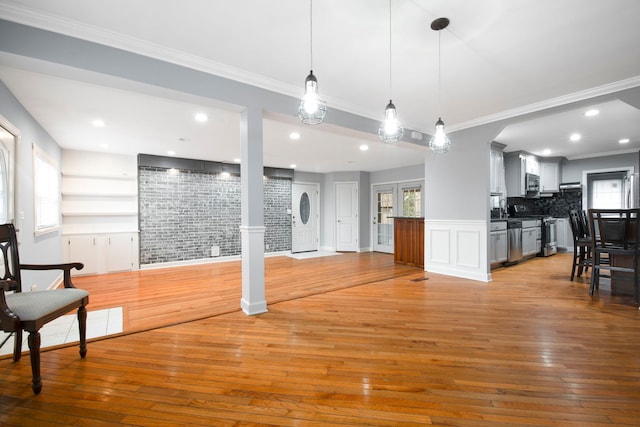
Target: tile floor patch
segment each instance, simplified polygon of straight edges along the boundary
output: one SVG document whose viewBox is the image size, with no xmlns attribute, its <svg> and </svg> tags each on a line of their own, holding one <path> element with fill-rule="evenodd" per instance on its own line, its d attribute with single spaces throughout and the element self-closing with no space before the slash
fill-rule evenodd
<svg viewBox="0 0 640 427">
<path fill-rule="evenodd" d="M 76 315 L 72 314 L 59 317 L 48 323 L 40 329 L 41 337 L 41 348 L 49 347 L 66 343 L 77 342 L 79 339 L 79 335 Z M 123 312 L 122 307 L 117 307 L 106 309 L 87 312 L 87 339 L 119 333 L 123 331 Z M 0 349 L 0 355 L 12 354 L 13 350 L 13 335 Z M 28 351 L 28 334 L 23 332 L 23 340 L 22 351 Z M 9 334 L 3 332 L 0 336 L 0 344 Z"/>
</svg>

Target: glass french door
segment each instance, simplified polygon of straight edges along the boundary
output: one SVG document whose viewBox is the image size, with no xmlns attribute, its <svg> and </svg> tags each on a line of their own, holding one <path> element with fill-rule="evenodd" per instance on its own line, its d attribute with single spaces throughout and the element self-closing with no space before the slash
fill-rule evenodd
<svg viewBox="0 0 640 427">
<path fill-rule="evenodd" d="M 395 196 L 396 193 L 395 186 L 390 186 L 375 189 L 375 201 L 373 221 L 373 233 L 374 239 L 373 250 L 378 252 L 393 253 L 394 237 L 394 225 L 393 221 Z"/>
</svg>

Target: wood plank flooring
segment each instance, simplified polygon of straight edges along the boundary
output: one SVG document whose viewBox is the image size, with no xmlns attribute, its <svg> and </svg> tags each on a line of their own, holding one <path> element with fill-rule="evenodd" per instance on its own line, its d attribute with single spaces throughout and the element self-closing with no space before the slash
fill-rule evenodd
<svg viewBox="0 0 640 427">
<path fill-rule="evenodd" d="M 639 426 L 640 416 L 640 312 L 627 296 L 612 296 L 604 292 L 594 299 L 588 296 L 588 276 L 569 282 L 571 256 L 563 254 L 493 271 L 493 282 L 485 283 L 449 277 L 393 264 L 391 255 L 366 253 L 305 260 L 278 257 L 265 260 L 268 313 L 248 317 L 239 310 L 240 264 L 231 263 L 80 278 L 75 284 L 91 291 L 91 310 L 121 304 L 126 307 L 126 335 L 89 342 L 87 358 L 81 361 L 75 346 L 42 352 L 43 393 L 35 397 L 31 391 L 29 361 L 0 360 L 0 424 L 10 426 L 119 426 L 425 426 Z"/>
</svg>

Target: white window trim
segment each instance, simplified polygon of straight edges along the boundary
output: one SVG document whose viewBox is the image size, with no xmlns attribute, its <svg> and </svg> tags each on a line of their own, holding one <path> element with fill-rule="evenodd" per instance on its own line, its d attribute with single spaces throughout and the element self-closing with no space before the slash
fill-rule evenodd
<svg viewBox="0 0 640 427">
<path fill-rule="evenodd" d="M 58 162 L 50 156 L 43 150 L 34 143 L 33 144 L 33 161 L 34 205 L 34 235 L 39 236 L 57 231 L 61 228 L 61 221 L 60 217 L 61 207 L 61 180 Z M 57 185 L 56 193 L 57 199 L 57 206 L 56 223 L 48 226 L 39 227 L 37 223 L 38 219 L 38 211 L 37 176 L 37 162 L 39 159 L 47 163 L 56 171 Z"/>
</svg>

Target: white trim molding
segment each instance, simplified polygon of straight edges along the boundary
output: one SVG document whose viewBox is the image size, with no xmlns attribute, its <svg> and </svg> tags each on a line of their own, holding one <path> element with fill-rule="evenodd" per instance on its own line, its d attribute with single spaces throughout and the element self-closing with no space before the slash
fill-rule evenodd
<svg viewBox="0 0 640 427">
<path fill-rule="evenodd" d="M 491 280 L 488 262 L 488 225 L 486 221 L 436 220 L 425 220 L 425 271 L 487 282 Z"/>
</svg>

